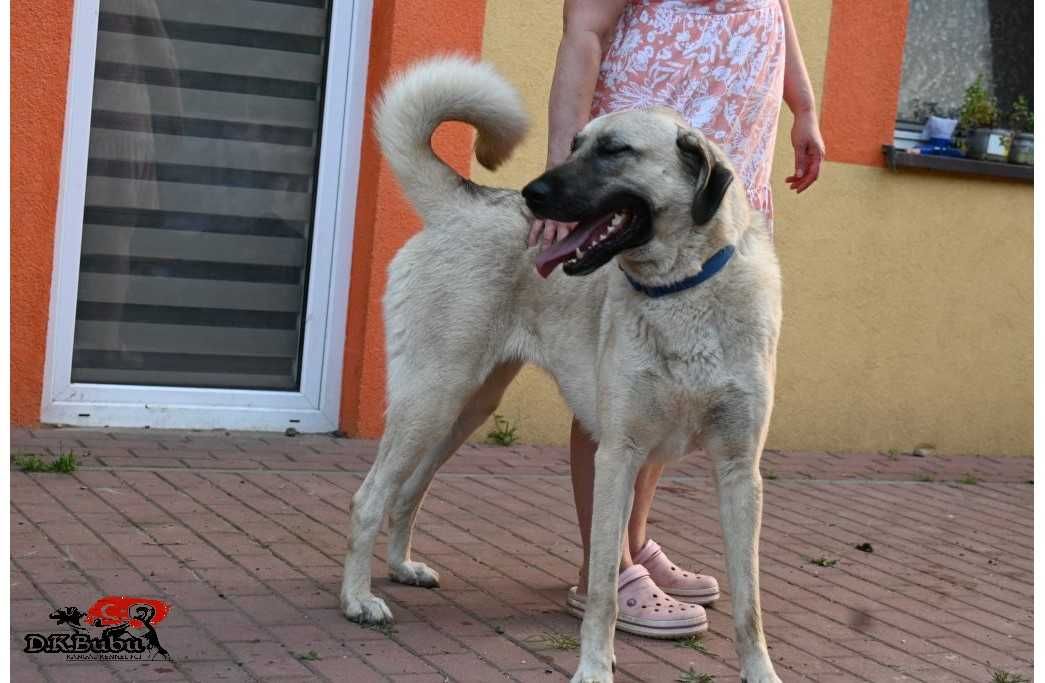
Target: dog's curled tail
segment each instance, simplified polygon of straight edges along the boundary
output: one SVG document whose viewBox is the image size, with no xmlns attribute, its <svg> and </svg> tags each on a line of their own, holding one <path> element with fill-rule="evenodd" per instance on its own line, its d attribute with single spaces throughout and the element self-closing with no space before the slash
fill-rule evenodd
<svg viewBox="0 0 1045 683">
<path fill-rule="evenodd" d="M 476 158 L 485 167 L 492 170 L 505 161 L 526 133 L 528 122 L 522 101 L 515 89 L 489 66 L 461 56 L 443 56 L 419 63 L 398 76 L 384 91 L 376 109 L 376 130 L 383 151 L 400 181 L 408 197 L 424 216 L 430 208 L 446 204 L 447 197 L 463 186 L 463 180 L 455 171 L 436 156 L 431 146 L 431 137 L 438 125 L 446 121 L 463 121 L 475 127 L 478 133 L 475 149 Z"/>
</svg>

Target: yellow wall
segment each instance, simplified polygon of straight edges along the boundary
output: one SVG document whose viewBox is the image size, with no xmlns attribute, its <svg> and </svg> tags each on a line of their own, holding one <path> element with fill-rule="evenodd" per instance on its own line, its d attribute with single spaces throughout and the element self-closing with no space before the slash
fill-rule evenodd
<svg viewBox="0 0 1045 683">
<path fill-rule="evenodd" d="M 792 117 L 782 114 L 775 160 L 776 241 L 784 272 L 785 297 L 776 408 L 768 444 L 770 448 L 853 451 L 908 449 L 924 441 L 944 452 L 1028 454 L 1032 451 L 1032 186 L 955 176 L 891 172 L 881 168 L 827 162 L 815 187 L 797 197 L 782 182 L 794 163 L 788 133 Z M 494 177 L 473 164 L 476 179 L 518 188 L 543 170 L 548 92 L 561 28 L 561 4 L 544 0 L 488 0 L 483 54 L 522 91 L 535 125 L 533 133 L 508 166 Z M 509 390 L 498 412 L 517 425 L 523 442 L 563 444 L 568 436 L 570 417 L 552 381 L 540 371 L 527 367 Z M 830 4 L 824 0 L 790 0 L 808 69 L 819 96 L 827 51 Z M 480 439 L 490 430 L 489 424 L 475 434 Z"/>
</svg>

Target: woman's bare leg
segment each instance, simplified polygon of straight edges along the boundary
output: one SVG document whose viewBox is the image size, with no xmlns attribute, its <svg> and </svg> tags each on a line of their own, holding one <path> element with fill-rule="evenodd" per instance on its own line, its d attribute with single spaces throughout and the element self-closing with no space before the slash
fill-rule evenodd
<svg viewBox="0 0 1045 683">
<path fill-rule="evenodd" d="M 627 534 L 628 548 L 632 556 L 637 555 L 647 541 L 647 522 L 658 483 L 664 468 L 664 464 L 646 464 L 639 469 L 635 487 L 635 496 L 631 515 L 628 523 Z"/>
<path fill-rule="evenodd" d="M 578 591 L 584 593 L 587 587 L 587 569 L 589 554 L 592 517 L 594 470 L 594 457 L 598 446 L 574 418 L 571 428 L 570 447 L 571 478 L 583 549 L 582 563 L 579 574 Z M 639 471 L 636 482 L 634 503 L 622 551 L 621 570 L 633 566 L 632 556 L 646 543 L 646 524 L 650 508 L 663 465 L 644 465 Z M 633 538 L 642 540 L 637 545 L 629 540 Z"/>
</svg>

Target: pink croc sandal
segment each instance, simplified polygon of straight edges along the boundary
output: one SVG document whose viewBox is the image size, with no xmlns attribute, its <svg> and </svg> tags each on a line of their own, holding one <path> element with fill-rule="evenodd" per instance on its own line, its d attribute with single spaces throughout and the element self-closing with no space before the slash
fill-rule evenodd
<svg viewBox="0 0 1045 683">
<path fill-rule="evenodd" d="M 643 566 L 648 570 L 653 581 L 667 593 L 675 597 L 689 600 L 700 605 L 708 605 L 716 601 L 720 595 L 718 582 L 711 576 L 682 571 L 666 556 L 660 546 L 649 538 L 638 554 L 633 557 L 634 564 Z"/>
<path fill-rule="evenodd" d="M 651 638 L 668 639 L 685 638 L 708 630 L 708 622 L 706 612 L 701 606 L 678 601 L 664 593 L 653 581 L 648 570 L 641 565 L 636 564 L 620 573 L 618 581 L 618 616 L 616 628 L 621 631 Z M 570 589 L 567 599 L 567 609 L 576 616 L 583 617 L 586 603 L 586 595 L 579 594 L 576 586 Z"/>
</svg>

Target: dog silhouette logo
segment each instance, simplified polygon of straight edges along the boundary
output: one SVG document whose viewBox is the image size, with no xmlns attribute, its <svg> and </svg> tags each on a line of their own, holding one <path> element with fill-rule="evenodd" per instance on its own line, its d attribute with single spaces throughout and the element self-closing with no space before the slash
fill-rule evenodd
<svg viewBox="0 0 1045 683">
<path fill-rule="evenodd" d="M 49 615 L 58 628 L 64 627 L 68 629 L 47 634 L 35 633 L 25 634 L 25 653 L 65 654 L 67 660 L 136 660 L 161 658 L 172 662 L 171 654 L 161 643 L 156 626 L 168 616 L 171 608 L 167 602 L 153 598 L 118 596 L 106 596 L 99 599 L 85 612 L 74 606 L 55 609 Z"/>
</svg>

